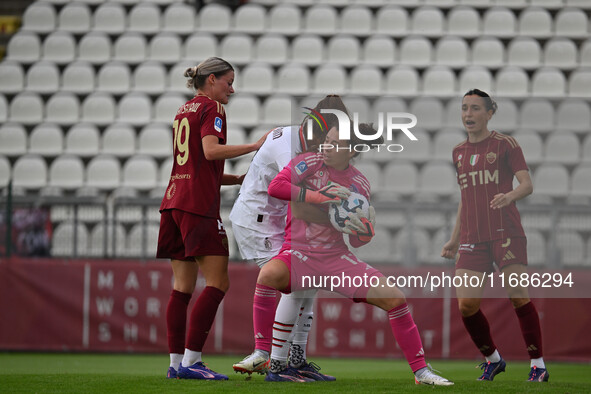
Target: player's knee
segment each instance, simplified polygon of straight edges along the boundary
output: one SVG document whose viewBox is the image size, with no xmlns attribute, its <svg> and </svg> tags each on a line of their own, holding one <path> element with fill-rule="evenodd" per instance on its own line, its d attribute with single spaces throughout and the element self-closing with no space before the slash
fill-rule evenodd
<svg viewBox="0 0 591 394">
<path fill-rule="evenodd" d="M 369 291 L 367 296 L 368 302 L 386 311 L 388 311 L 397 307 L 404 304 L 406 301 L 404 294 L 400 290 L 396 288 L 382 287 L 376 287 L 378 288 L 373 288 Z"/>
<path fill-rule="evenodd" d="M 475 300 L 469 299 L 470 300 L 464 299 L 459 299 L 458 302 L 459 311 L 463 317 L 467 317 L 473 315 L 477 312 L 478 312 L 480 306 L 480 302 Z"/>
</svg>

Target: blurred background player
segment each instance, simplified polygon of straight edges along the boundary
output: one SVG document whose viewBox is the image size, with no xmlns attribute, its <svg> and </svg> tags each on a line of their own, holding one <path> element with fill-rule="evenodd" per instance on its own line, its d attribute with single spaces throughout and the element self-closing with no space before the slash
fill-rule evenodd
<svg viewBox="0 0 591 394">
<path fill-rule="evenodd" d="M 255 331 L 267 336 L 271 330 L 275 299 L 265 296 L 275 289 L 288 293 L 306 288 L 302 281 L 303 276 L 324 277 L 329 275 L 365 278 L 375 278 L 378 285 L 356 287 L 344 284 L 332 290 L 357 302 L 365 302 L 387 311 L 392 331 L 412 370 L 417 384 L 444 385 L 454 385 L 450 381 L 435 374 L 426 364 L 419 332 L 412 318 L 403 293 L 397 288 L 387 286 L 385 277 L 377 270 L 359 259 L 349 251 L 342 234 L 330 224 L 306 222 L 288 213 L 285 240 L 280 252 L 261 269 L 258 277 L 254 300 Z M 338 122 L 334 123 L 329 120 L 327 135 L 322 153 L 305 153 L 296 157 L 270 183 L 269 194 L 273 197 L 288 201 L 295 201 L 313 204 L 326 210 L 327 205 L 347 198 L 351 191 L 363 194 L 369 201 L 370 185 L 366 177 L 349 162 L 358 154 L 352 147 L 361 142 L 355 134 L 352 140 L 339 140 Z M 371 207 L 367 218 L 359 212 L 346 222 L 349 243 L 355 248 L 368 243 L 374 235 L 373 222 L 375 215 Z M 290 381 L 303 382 L 311 381 L 283 361 L 275 357 L 273 349 L 269 371 L 265 380 L 284 382 Z M 360 126 L 360 133 L 368 135 L 376 135 L 374 128 Z M 384 138 L 380 137 L 374 143 L 381 144 Z"/>
<path fill-rule="evenodd" d="M 482 272 L 492 272 L 494 262 L 506 276 L 526 273 L 527 258 L 526 239 L 515 202 L 532 193 L 533 187 L 522 150 L 514 138 L 488 129 L 488 122 L 497 110 L 497 105 L 486 92 L 475 89 L 467 92 L 463 98 L 461 111 L 462 121 L 469 137 L 453 149 L 452 157 L 461 191 L 461 196 L 455 225 L 450 239 L 443 247 L 441 256 L 452 259 L 459 252 L 456 262 L 456 276 L 465 275 L 482 277 Z M 506 362 L 500 355 L 492 338 L 489 324 L 480 307 L 484 287 L 471 288 L 461 287 L 456 290 L 459 307 L 464 324 L 473 341 L 486 360 L 481 366 L 483 373 L 479 380 L 491 380 L 505 370 Z M 522 333 L 531 361 L 529 381 L 548 381 L 549 376 L 542 357 L 542 337 L 537 310 L 531 301 L 526 287 L 508 287 L 507 292 L 519 321 Z M 513 190 L 514 175 L 520 184 Z"/>
<path fill-rule="evenodd" d="M 226 119 L 223 105 L 233 93 L 234 69 L 227 61 L 212 56 L 195 67 L 187 69 L 184 74 L 188 79 L 187 86 L 195 90 L 197 95 L 178 109 L 173 125 L 173 165 L 170 180 L 160 207 L 161 217 L 157 251 L 157 258 L 170 258 L 174 279 L 173 289 L 170 296 L 166 314 L 170 363 L 167 376 L 190 379 L 225 380 L 227 376 L 212 371 L 202 363 L 201 352 L 220 303 L 229 287 L 227 270 L 228 262 L 228 240 L 219 213 L 221 184 L 239 184 L 243 177 L 223 173 L 224 160 L 249 153 L 259 148 L 264 141 L 265 136 L 254 144 L 227 146 Z M 192 309 L 186 334 L 187 309 L 200 269 L 205 279 L 206 285 Z"/>
<path fill-rule="evenodd" d="M 307 116 L 300 126 L 289 126 L 276 128 L 268 135 L 267 139 L 252 161 L 230 215 L 234 235 L 243 259 L 256 262 L 261 269 L 271 258 L 277 255 L 283 244 L 288 202 L 268 195 L 269 182 L 299 153 L 317 151 L 319 144 L 323 142 L 326 136 L 326 130 L 321 127 L 321 123 L 312 122 L 313 139 L 308 141 L 305 137 L 309 116 Z M 289 356 L 290 365 L 295 368 L 303 375 L 316 380 L 334 380 L 333 377 L 320 373 L 317 365 L 306 361 L 306 344 L 313 319 L 314 289 L 303 292 L 296 292 L 282 295 L 276 311 L 272 340 L 255 331 L 255 352 L 233 365 L 235 371 L 246 373 L 267 373 L 272 343 L 278 358 L 285 362 Z M 325 223 L 329 223 L 327 213 L 308 204 L 304 204 L 292 203 L 292 213 L 306 221 Z M 329 95 L 320 101 L 313 110 L 312 114 L 319 114 L 322 109 L 336 109 L 348 114 L 344 104 L 339 96 Z M 274 299 L 277 293 L 274 289 L 264 295 Z M 327 114 L 320 114 L 326 118 L 335 115 Z"/>
</svg>

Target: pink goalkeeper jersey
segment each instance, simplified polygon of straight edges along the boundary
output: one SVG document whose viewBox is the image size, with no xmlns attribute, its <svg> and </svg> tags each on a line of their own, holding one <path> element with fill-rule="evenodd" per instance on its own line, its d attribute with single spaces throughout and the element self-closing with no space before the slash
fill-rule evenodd
<svg viewBox="0 0 591 394">
<path fill-rule="evenodd" d="M 305 186 L 312 190 L 317 190 L 331 183 L 337 183 L 363 195 L 369 200 L 370 196 L 370 184 L 366 177 L 351 164 L 344 170 L 340 171 L 325 165 L 321 154 L 313 152 L 300 155 L 293 159 L 277 176 L 270 185 L 269 193 L 275 197 L 286 199 L 292 194 L 291 185 Z M 310 251 L 319 252 L 338 249 L 349 250 L 343 239 L 343 233 L 338 231 L 330 224 L 323 224 L 311 223 L 292 217 L 290 205 L 288 212 L 285 234 L 285 240 L 283 248 L 292 248 L 302 251 Z M 324 210 L 328 210 L 328 204 L 316 205 Z"/>
<path fill-rule="evenodd" d="M 520 217 L 515 203 L 503 208 L 494 210 L 490 208 L 490 202 L 496 194 L 510 192 L 513 188 L 513 179 L 516 172 L 522 170 L 528 170 L 522 151 L 516 140 L 509 136 L 493 131 L 489 137 L 477 143 L 471 143 L 466 140 L 455 147 L 452 155 L 457 174 L 457 180 L 461 190 L 461 200 L 462 206 L 460 224 L 461 222 L 460 243 L 477 243 L 501 239 L 508 237 L 525 237 Z"/>
</svg>

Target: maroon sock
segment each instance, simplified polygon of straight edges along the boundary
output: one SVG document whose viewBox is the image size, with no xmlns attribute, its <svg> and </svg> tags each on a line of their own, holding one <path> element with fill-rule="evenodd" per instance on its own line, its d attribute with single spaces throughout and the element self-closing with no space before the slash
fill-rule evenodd
<svg viewBox="0 0 591 394">
<path fill-rule="evenodd" d="M 219 305 L 224 297 L 225 293 L 219 289 L 211 286 L 206 286 L 196 301 L 191 313 L 188 334 L 186 342 L 186 348 L 195 351 L 201 352 L 214 320 Z"/>
<path fill-rule="evenodd" d="M 167 332 L 169 353 L 184 354 L 185 344 L 187 310 L 192 295 L 174 290 L 172 289 L 166 311 Z"/>
<path fill-rule="evenodd" d="M 542 347 L 542 339 L 541 330 L 538 313 L 533 303 L 531 301 L 526 304 L 514 310 L 519 320 L 522 333 L 530 358 L 539 358 L 543 356 Z"/>
<path fill-rule="evenodd" d="M 497 348 L 491 336 L 489 324 L 485 316 L 479 308 L 478 312 L 471 316 L 462 318 L 464 325 L 479 351 L 486 357 L 492 355 Z"/>
</svg>

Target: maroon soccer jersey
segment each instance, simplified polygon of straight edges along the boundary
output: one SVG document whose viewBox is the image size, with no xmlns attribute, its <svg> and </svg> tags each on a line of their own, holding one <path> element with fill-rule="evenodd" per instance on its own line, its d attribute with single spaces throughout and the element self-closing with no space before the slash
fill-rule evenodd
<svg viewBox="0 0 591 394">
<path fill-rule="evenodd" d="M 207 135 L 217 136 L 221 145 L 226 145 L 226 121 L 225 112 L 222 104 L 205 96 L 196 96 L 178 109 L 173 125 L 173 166 L 168 186 L 160 207 L 161 211 L 165 209 L 177 209 L 207 217 L 217 218 L 219 214 L 220 202 L 220 189 L 224 166 L 224 160 L 206 160 L 203 150 L 202 138 Z"/>
<path fill-rule="evenodd" d="M 477 143 L 471 143 L 466 140 L 458 145 L 453 150 L 453 160 L 457 173 L 457 180 L 461 190 L 461 226 L 460 243 L 477 243 L 512 237 L 525 236 L 521 223 L 520 216 L 515 203 L 500 209 L 490 209 L 490 202 L 496 194 L 510 192 L 513 188 L 513 177 L 516 172 L 522 170 L 528 170 L 521 148 L 514 138 L 493 131 L 489 137 Z"/>
</svg>

